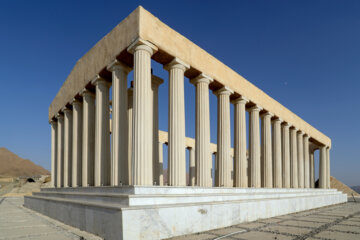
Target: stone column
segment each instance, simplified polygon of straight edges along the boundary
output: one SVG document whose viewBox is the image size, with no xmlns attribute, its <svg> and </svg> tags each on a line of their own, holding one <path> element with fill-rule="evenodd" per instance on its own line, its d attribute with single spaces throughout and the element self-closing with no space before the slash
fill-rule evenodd
<svg viewBox="0 0 360 240">
<path fill-rule="evenodd" d="M 160 141 L 158 145 L 159 151 L 159 158 L 158 163 L 159 165 L 158 164 L 159 183 L 157 183 L 161 186 L 165 185 L 164 184 L 163 173 L 164 172 L 163 167 L 163 143 L 161 142 Z"/>
<path fill-rule="evenodd" d="M 195 186 L 195 173 L 196 175 L 195 168 L 195 149 L 193 148 L 188 148 L 189 150 L 189 163 L 190 167 L 189 174 L 189 185 L 191 186 Z M 210 180 L 209 182 L 211 182 Z M 210 176 L 211 178 L 211 175 Z"/>
<path fill-rule="evenodd" d="M 92 83 L 96 88 L 96 94 L 95 117 L 95 186 L 109 186 L 110 184 L 111 169 L 110 156 L 110 128 L 109 124 L 110 122 L 109 101 L 109 91 L 110 83 L 98 76 L 93 80 L 92 79 Z"/>
<path fill-rule="evenodd" d="M 184 73 L 190 66 L 179 59 L 175 58 L 168 64 L 164 68 L 169 71 L 169 114 L 168 121 L 169 119 L 168 128 L 168 164 L 169 176 L 168 174 L 169 185 L 174 186 L 186 186 L 186 177 L 185 134 L 185 117 L 184 94 Z"/>
<path fill-rule="evenodd" d="M 261 186 L 261 168 L 260 163 L 261 165 L 260 152 L 260 141 L 259 118 L 259 112 L 263 109 L 257 105 L 255 105 L 249 109 L 250 116 L 249 117 L 249 145 L 250 143 L 249 150 L 249 186 L 251 187 L 260 188 Z"/>
<path fill-rule="evenodd" d="M 152 91 L 152 110 L 153 114 L 152 125 L 152 129 L 153 143 L 153 158 L 152 156 L 153 162 L 153 182 L 157 185 L 159 185 L 160 181 L 160 173 L 162 174 L 160 167 L 159 151 L 159 147 L 156 143 L 160 142 L 159 141 L 159 126 L 158 95 L 158 89 L 159 87 L 164 81 L 160 78 L 153 75 L 152 78 L 152 83 L 151 87 Z M 161 166 L 162 168 L 162 164 L 161 162 Z"/>
<path fill-rule="evenodd" d="M 64 187 L 71 187 L 72 179 L 71 181 L 72 171 L 72 123 L 73 117 L 72 110 L 66 107 L 61 110 L 64 112 Z"/>
<path fill-rule="evenodd" d="M 326 186 L 329 190 L 331 187 L 331 180 L 330 176 L 331 178 L 330 169 L 330 149 L 328 146 L 326 149 L 326 158 L 327 156 L 326 161 L 327 167 L 326 172 L 327 174 L 326 176 L 327 186 Z"/>
<path fill-rule="evenodd" d="M 247 164 L 247 156 L 246 151 L 247 153 L 246 138 L 246 103 L 249 101 L 245 98 L 241 97 L 231 101 L 234 105 L 234 184 L 235 187 L 248 188 Z"/>
<path fill-rule="evenodd" d="M 107 69 L 112 72 L 112 126 L 111 161 L 111 185 L 114 186 L 123 185 L 121 184 L 128 185 L 129 183 L 128 168 L 128 118 L 127 114 L 128 108 L 127 83 L 127 75 L 132 70 L 128 66 L 116 60 L 110 64 Z"/>
<path fill-rule="evenodd" d="M 133 123 L 133 88 L 129 88 L 127 92 L 128 98 L 128 107 L 127 111 L 128 121 L 128 135 L 127 133 L 128 139 L 128 158 L 127 156 L 128 162 L 128 169 L 129 181 L 129 185 L 133 185 L 132 182 L 132 143 Z"/>
<path fill-rule="evenodd" d="M 195 139 L 195 147 L 196 151 L 191 150 L 195 155 L 196 166 L 198 166 L 196 169 L 196 185 L 203 187 L 212 187 L 211 175 L 211 171 L 212 165 L 210 153 L 210 121 L 209 98 L 209 85 L 213 80 L 213 79 L 204 74 L 201 74 L 195 78 L 191 80 L 191 83 L 195 85 L 196 89 L 196 121 L 195 132 L 196 130 Z M 195 169 L 195 162 L 194 164 L 194 171 Z M 194 178 L 195 181 L 195 175 Z"/>
<path fill-rule="evenodd" d="M 151 104 L 151 56 L 157 51 L 157 47 L 150 43 L 142 39 L 138 38 L 128 47 L 128 52 L 132 53 L 134 57 L 134 78 L 133 101 L 133 116 L 132 153 L 132 185 L 153 185 L 153 180 L 152 143 L 153 139 L 151 135 L 152 131 L 152 127 L 149 122 L 149 119 L 152 119 Z"/>
<path fill-rule="evenodd" d="M 90 186 L 94 186 L 94 167 L 95 151 L 94 153 L 95 145 L 95 95 L 87 89 L 83 89 L 80 94 L 83 98 L 83 124 L 82 147 L 82 187 Z"/>
<path fill-rule="evenodd" d="M 57 175 L 56 177 L 57 171 L 57 137 L 58 139 L 57 132 L 57 121 L 53 120 L 50 121 L 51 127 L 51 187 L 57 187 Z"/>
<path fill-rule="evenodd" d="M 282 149 L 281 140 L 282 142 L 281 135 L 281 126 L 282 120 L 278 118 L 274 120 L 273 121 L 273 182 L 274 188 L 282 188 Z"/>
<path fill-rule="evenodd" d="M 315 173 L 314 158 L 314 151 L 311 151 L 310 154 L 310 158 L 309 156 L 310 160 L 310 186 L 311 188 L 315 188 Z"/>
<path fill-rule="evenodd" d="M 319 188 L 326 188 L 327 181 L 326 179 L 327 175 L 326 171 L 327 166 L 326 161 L 326 148 L 325 146 L 321 146 L 320 149 L 320 153 L 319 176 Z"/>
<path fill-rule="evenodd" d="M 297 145 L 298 171 L 298 182 L 299 180 L 298 187 L 300 188 L 304 188 L 304 146 L 303 139 L 304 133 L 301 131 L 300 130 L 297 134 Z"/>
<path fill-rule="evenodd" d="M 290 166 L 291 166 L 290 161 L 291 157 L 290 156 L 290 136 L 289 129 L 290 125 L 288 123 L 284 123 L 282 126 L 282 167 L 283 173 L 282 177 L 283 179 L 282 184 L 284 188 L 290 188 L 291 186 L 291 177 L 290 171 L 291 173 Z"/>
<path fill-rule="evenodd" d="M 58 114 L 60 113 L 56 114 L 56 118 L 58 123 L 57 130 L 57 177 L 56 184 L 57 182 L 57 187 L 63 187 L 64 185 L 63 179 L 64 161 L 64 118 L 63 114 Z"/>
<path fill-rule="evenodd" d="M 261 138 L 262 136 L 261 153 L 261 159 L 262 187 L 268 188 L 272 188 L 273 186 L 273 177 L 272 172 L 273 174 L 272 157 L 272 151 L 271 120 L 272 114 L 268 112 L 266 112 L 261 115 L 262 131 Z"/>
<path fill-rule="evenodd" d="M 230 166 L 231 162 L 230 155 L 230 143 L 231 139 L 230 126 L 230 96 L 233 92 L 232 90 L 226 87 L 223 87 L 215 92 L 218 98 L 218 107 L 217 138 L 218 138 L 217 143 L 217 150 L 218 172 L 218 178 L 215 186 L 226 187 L 232 187 L 231 182 L 231 173 Z"/>
<path fill-rule="evenodd" d="M 309 135 L 305 134 L 303 138 L 304 148 L 304 187 L 306 188 L 310 188 L 310 169 L 309 152 Z"/>
<path fill-rule="evenodd" d="M 72 151 L 72 187 L 77 187 L 82 185 L 82 148 L 83 126 L 83 104 L 80 100 L 74 99 L 71 103 L 73 107 L 73 127 L 72 144 L 73 142 Z"/>
<path fill-rule="evenodd" d="M 291 129 L 290 130 L 290 163 L 291 181 L 291 187 L 294 188 L 298 188 L 298 182 L 299 184 L 298 175 L 298 169 L 297 150 L 297 133 L 298 129 L 294 128 L 293 128 Z"/>
</svg>

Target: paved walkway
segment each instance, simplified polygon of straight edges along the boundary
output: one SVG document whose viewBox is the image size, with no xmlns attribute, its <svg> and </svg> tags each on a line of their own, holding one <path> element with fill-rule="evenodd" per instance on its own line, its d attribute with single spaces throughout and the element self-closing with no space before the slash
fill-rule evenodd
<svg viewBox="0 0 360 240">
<path fill-rule="evenodd" d="M 305 239 L 310 240 L 360 240 L 360 199 L 358 198 L 355 203 L 351 198 L 348 203 L 292 214 L 261 220 L 254 222 L 241 224 L 226 228 L 195 234 L 173 238 L 171 240 L 206 240 L 210 239 L 215 240 L 237 240 L 242 239 L 250 240 L 254 239 L 265 240 L 269 239 L 276 240 L 301 240 Z"/>
<path fill-rule="evenodd" d="M 353 240 L 360 239 L 360 197 L 354 203 L 352 198 L 345 204 L 337 205 L 273 218 L 261 220 L 254 222 L 241 224 L 226 228 L 174 238 L 171 240 L 199 240 L 210 239 L 215 240 L 256 239 L 267 240 L 265 239 L 282 240 L 292 239 L 299 240 L 303 239 L 314 240 L 327 240 L 331 239 L 344 240 Z M 15 239 L 44 240 L 61 240 L 80 239 L 99 240 L 100 238 L 90 234 L 71 227 L 23 207 L 23 197 L 14 197 L 0 198 L 0 240 L 7 239 L 11 240 Z"/>
<path fill-rule="evenodd" d="M 1 198 L 0 196 L 0 240 L 6 239 L 7 240 L 23 239 L 32 240 L 77 240 L 82 239 L 95 240 L 99 240 L 100 238 L 90 234 L 71 227 L 28 209 L 23 207 L 23 197 L 15 197 Z"/>
</svg>

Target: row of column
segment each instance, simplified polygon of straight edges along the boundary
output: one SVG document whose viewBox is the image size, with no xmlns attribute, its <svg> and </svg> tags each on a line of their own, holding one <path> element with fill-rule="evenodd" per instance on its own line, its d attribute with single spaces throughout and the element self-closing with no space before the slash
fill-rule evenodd
<svg viewBox="0 0 360 240">
<path fill-rule="evenodd" d="M 52 171 L 56 172 L 55 186 L 97 186 L 129 184 L 136 185 L 151 185 L 161 182 L 159 171 L 161 148 L 156 145 L 158 133 L 157 90 L 153 91 L 151 72 L 151 57 L 158 49 L 151 43 L 138 38 L 127 50 L 134 56 L 134 83 L 131 99 L 127 87 L 127 75 L 131 69 L 117 61 L 108 66 L 108 70 L 112 72 L 112 133 L 110 138 L 109 90 L 111 83 L 97 75 L 92 82 L 95 87 L 95 94 L 85 88 L 80 94 L 82 99 L 74 99 L 71 103 L 73 109 L 66 107 L 62 109 L 63 114 L 56 114 L 56 121 L 52 121 Z M 276 118 L 272 121 L 273 115 L 257 105 L 247 108 L 248 100 L 241 97 L 232 101 L 235 107 L 234 152 L 234 187 L 310 187 L 311 183 L 309 144 L 309 136 Z M 191 67 L 179 59 L 175 58 L 163 68 L 169 71 L 168 150 L 168 181 L 170 186 L 186 186 L 184 80 L 184 73 Z M 195 165 L 191 179 L 197 186 L 208 187 L 212 186 L 211 172 L 212 166 L 210 150 L 209 84 L 214 80 L 205 74 L 201 74 L 189 81 L 196 86 L 196 126 L 195 147 L 191 164 Z M 230 97 L 234 92 L 226 86 L 214 92 L 218 98 L 217 157 L 216 166 L 218 174 L 216 186 L 232 187 L 230 166 L 232 162 L 230 155 Z M 320 151 L 320 186 L 327 189 L 329 180 L 329 148 L 322 147 Z M 249 160 L 246 155 L 246 118 L 245 111 L 249 111 Z M 260 132 L 260 111 L 262 127 Z M 132 104 L 131 112 L 129 108 L 130 100 Z M 271 121 L 273 125 L 271 132 Z"/>
</svg>

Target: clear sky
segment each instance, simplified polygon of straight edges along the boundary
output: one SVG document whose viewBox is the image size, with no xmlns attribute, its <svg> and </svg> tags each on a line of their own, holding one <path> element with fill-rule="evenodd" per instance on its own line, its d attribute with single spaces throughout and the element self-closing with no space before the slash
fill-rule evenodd
<svg viewBox="0 0 360 240">
<path fill-rule="evenodd" d="M 171 27 L 207 51 L 332 139 L 331 160 L 331 174 L 349 185 L 360 185 L 360 159 L 359 155 L 360 141 L 360 102 L 358 97 L 360 90 L 360 1 L 303 1 L 119 1 L 22 1 L 10 0 L 0 2 L 0 110 L 0 146 L 5 147 L 21 156 L 50 169 L 50 127 L 48 123 L 48 107 L 74 65 L 90 48 L 136 8 L 141 5 Z M 185 82 L 186 96 L 186 136 L 194 137 L 195 90 L 186 78 Z M 155 74 L 165 79 L 165 84 L 160 87 L 160 129 L 167 130 L 167 72 L 158 64 L 153 64 Z M 211 116 L 211 141 L 216 143 L 216 98 L 212 93 L 210 98 Z"/>
</svg>

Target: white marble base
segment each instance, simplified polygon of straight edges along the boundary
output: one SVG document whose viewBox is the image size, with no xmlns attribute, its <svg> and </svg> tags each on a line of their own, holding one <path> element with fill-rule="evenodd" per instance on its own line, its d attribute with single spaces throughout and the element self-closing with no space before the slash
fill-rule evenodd
<svg viewBox="0 0 360 240">
<path fill-rule="evenodd" d="M 96 234 L 107 239 L 161 239 L 225 227 L 245 222 L 287 214 L 340 203 L 347 202 L 347 196 L 333 189 L 255 189 L 225 188 L 175 187 L 148 187 L 129 186 L 125 187 L 106 187 L 66 188 L 58 189 L 54 188 L 44 189 L 30 197 L 25 197 L 25 206 L 80 229 Z"/>
</svg>

